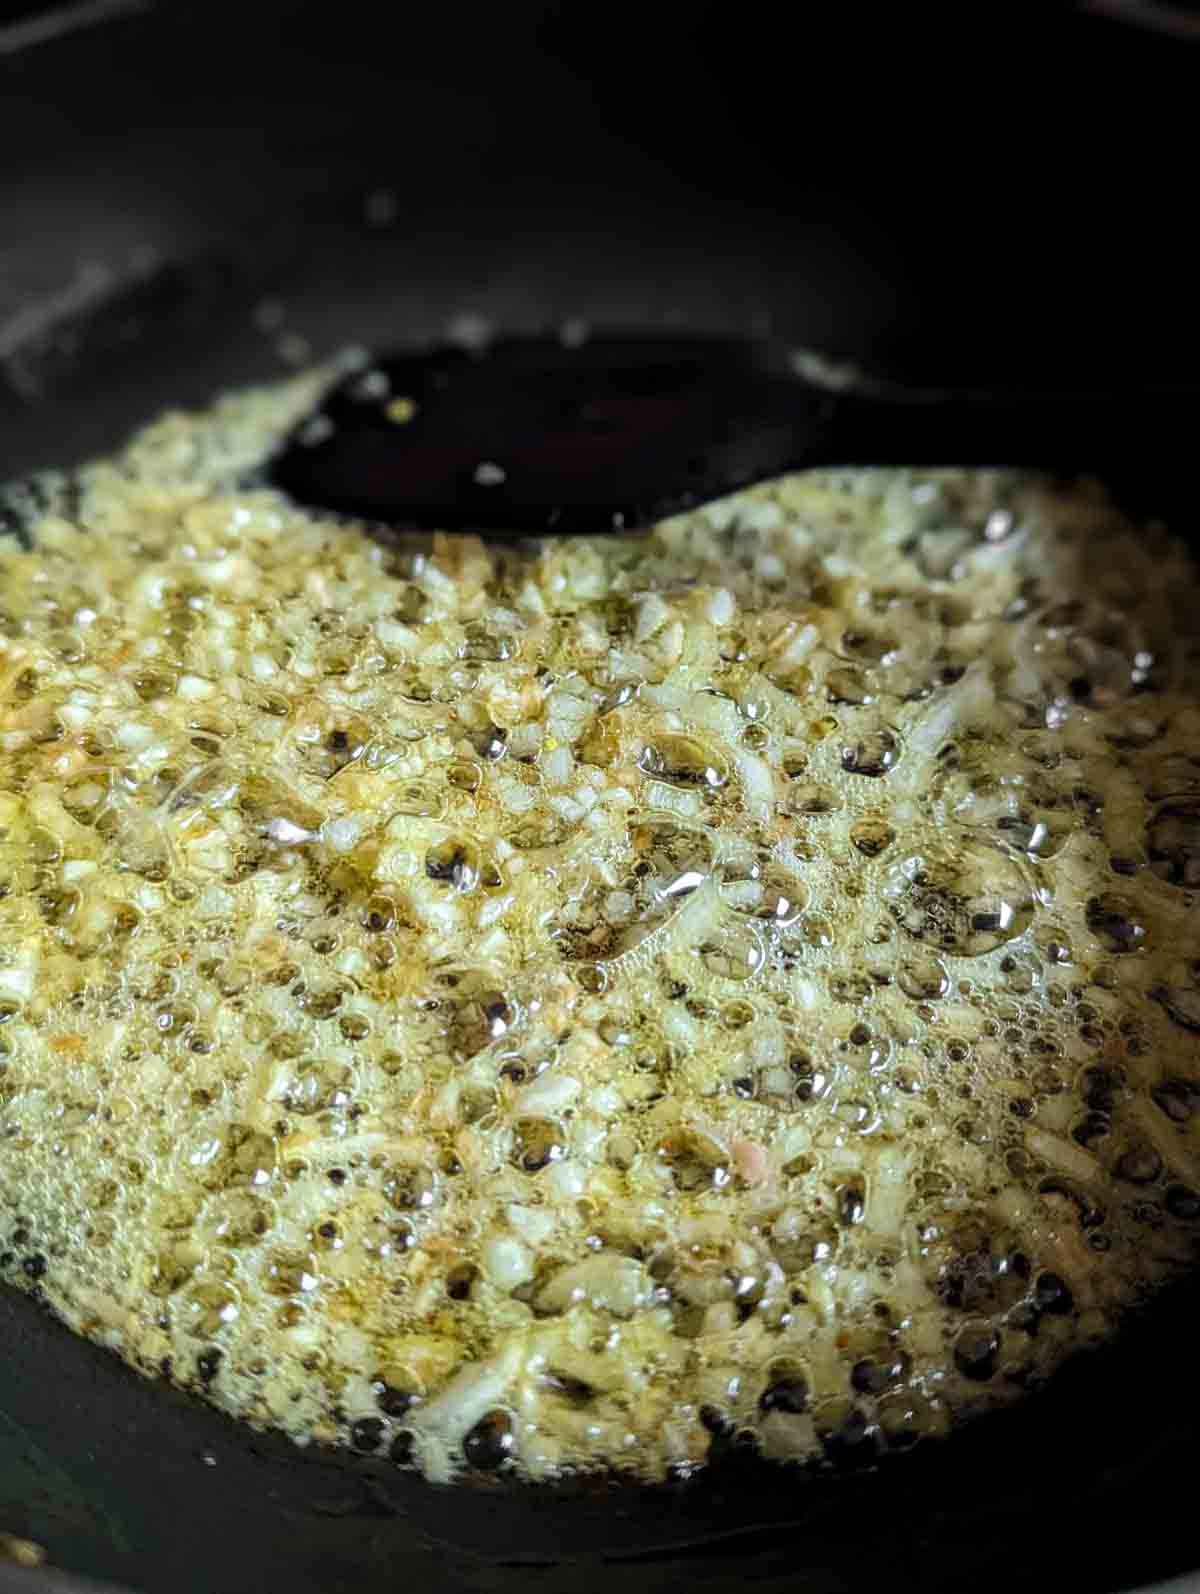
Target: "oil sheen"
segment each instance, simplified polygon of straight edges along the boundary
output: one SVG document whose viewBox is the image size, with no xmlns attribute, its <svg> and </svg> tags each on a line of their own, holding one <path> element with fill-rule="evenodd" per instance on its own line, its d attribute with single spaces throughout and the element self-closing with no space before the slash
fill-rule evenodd
<svg viewBox="0 0 1200 1594">
<path fill-rule="evenodd" d="M 0 542 L 0 1263 L 76 1330 L 255 1425 L 388 1456 L 437 1480 L 500 1467 L 533 1479 L 601 1468 L 651 1479 L 696 1468 L 733 1438 L 791 1462 L 907 1448 L 1023 1395 L 1193 1259 L 1200 1215 L 1200 657 L 1200 587 L 1184 549 L 1163 530 L 1130 525 L 1096 491 L 1008 473 L 814 472 L 776 481 L 633 535 L 488 547 L 467 536 L 386 542 L 240 484 L 327 380 L 323 373 L 155 423 L 116 458 L 43 483 L 28 547 Z"/>
</svg>

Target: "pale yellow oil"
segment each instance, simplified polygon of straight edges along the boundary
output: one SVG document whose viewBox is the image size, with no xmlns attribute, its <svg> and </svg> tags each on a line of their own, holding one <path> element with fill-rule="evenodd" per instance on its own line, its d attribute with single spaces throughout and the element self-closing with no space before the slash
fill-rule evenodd
<svg viewBox="0 0 1200 1594">
<path fill-rule="evenodd" d="M 48 498 L 29 551 L 0 544 L 0 1250 L 8 1278 L 38 1290 L 72 1327 L 254 1424 L 378 1452 L 439 1478 L 504 1464 L 531 1478 L 602 1468 L 653 1478 L 703 1465 L 716 1436 L 746 1431 L 769 1457 L 812 1460 L 849 1435 L 895 1450 L 1015 1399 L 1193 1257 L 1200 1209 L 1200 713 L 1196 575 L 1178 542 L 1125 521 L 1096 494 L 1002 473 L 821 472 L 774 481 L 638 535 L 491 548 L 464 536 L 389 545 L 238 483 L 319 391 L 320 375 L 161 422 Z"/>
</svg>

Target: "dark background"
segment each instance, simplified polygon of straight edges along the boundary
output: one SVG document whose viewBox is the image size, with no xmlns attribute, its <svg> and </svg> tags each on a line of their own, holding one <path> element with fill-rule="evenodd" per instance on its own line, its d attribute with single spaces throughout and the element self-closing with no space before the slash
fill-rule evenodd
<svg viewBox="0 0 1200 1594">
<path fill-rule="evenodd" d="M 441 336 L 470 314 L 514 330 L 568 318 L 736 328 L 852 355 L 912 380 L 1129 386 L 1196 382 L 1194 107 L 1200 42 L 1051 3 L 799 6 L 780 19 L 758 3 L 440 4 L 389 7 L 384 21 L 358 3 L 192 0 L 45 37 L 0 31 L 0 478 L 99 449 L 165 404 L 275 373 L 352 341 L 384 346 Z M 168 1589 L 288 1587 L 325 1593 L 399 1587 L 591 1591 L 601 1564 L 628 1589 L 796 1586 L 837 1594 L 877 1587 L 1001 1591 L 1029 1582 L 1068 1594 L 1132 1586 L 1194 1564 L 1195 1309 L 1178 1311 L 1115 1375 L 1081 1368 L 1067 1406 L 1081 1421 L 1042 1428 L 1029 1451 L 998 1445 L 994 1426 L 945 1458 L 946 1474 L 897 1474 L 862 1508 L 806 1496 L 802 1525 L 666 1557 L 668 1540 L 749 1522 L 792 1523 L 794 1503 L 758 1489 L 695 1499 L 578 1503 L 574 1515 L 497 1497 L 494 1506 L 307 1461 L 142 1382 L 5 1295 L 0 1411 L 0 1527 L 43 1537 L 58 1564 Z M 578 1548 L 592 1557 L 566 1580 L 557 1559 Z"/>
<path fill-rule="evenodd" d="M 168 3 L 0 56 L 0 476 L 107 444 L 151 410 L 354 341 L 383 345 L 436 336 L 464 312 L 519 329 L 568 317 L 731 326 L 853 354 L 915 380 L 1116 384 L 1192 380 L 1198 340 L 1191 236 L 1199 37 L 1136 27 L 1065 4 L 798 6 L 779 14 L 750 3 L 441 3 L 400 7 L 214 0 L 203 6 Z"/>
</svg>

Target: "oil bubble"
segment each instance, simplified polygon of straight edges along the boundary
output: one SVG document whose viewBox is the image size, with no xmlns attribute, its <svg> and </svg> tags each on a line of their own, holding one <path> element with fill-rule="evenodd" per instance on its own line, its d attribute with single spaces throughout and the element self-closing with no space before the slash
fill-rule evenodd
<svg viewBox="0 0 1200 1594">
<path fill-rule="evenodd" d="M 1022 935 L 1034 919 L 1034 899 L 1018 866 L 999 850 L 979 843 L 965 843 L 953 852 L 947 849 L 912 860 L 912 866 L 892 878 L 897 897 L 890 909 L 902 929 L 915 940 L 927 942 L 952 956 L 972 957 L 986 954 Z"/>
</svg>

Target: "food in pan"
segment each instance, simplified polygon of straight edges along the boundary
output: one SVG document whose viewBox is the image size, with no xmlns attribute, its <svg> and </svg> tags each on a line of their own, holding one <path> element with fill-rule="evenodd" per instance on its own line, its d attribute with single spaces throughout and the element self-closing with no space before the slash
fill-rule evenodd
<svg viewBox="0 0 1200 1594">
<path fill-rule="evenodd" d="M 25 539 L 0 550 L 0 1261 L 76 1330 L 250 1423 L 391 1458 L 438 1481 L 499 1468 L 536 1480 L 593 1468 L 650 1479 L 690 1472 L 740 1442 L 787 1462 L 894 1452 L 1023 1396 L 1193 1259 L 1200 1209 L 1200 704 L 1196 632 L 1200 586 L 1180 543 L 1126 520 L 1097 492 L 1006 472 L 820 471 L 774 481 L 632 535 L 487 546 L 469 537 L 387 540 L 243 484 L 321 387 L 321 375 L 158 421 L 115 458 L 43 484 Z"/>
</svg>

